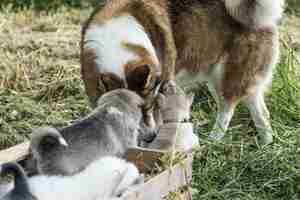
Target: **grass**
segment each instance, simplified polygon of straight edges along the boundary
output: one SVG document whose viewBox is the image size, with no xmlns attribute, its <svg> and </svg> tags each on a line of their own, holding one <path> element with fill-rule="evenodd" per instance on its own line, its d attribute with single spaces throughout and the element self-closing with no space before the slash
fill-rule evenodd
<svg viewBox="0 0 300 200">
<path fill-rule="evenodd" d="M 276 69 L 272 87 L 267 94 L 267 104 L 271 111 L 272 125 L 275 131 L 275 140 L 274 144 L 261 149 L 256 146 L 254 136 L 256 132 L 247 110 L 243 106 L 239 106 L 230 127 L 231 127 L 224 141 L 219 143 L 210 142 L 206 139 L 214 121 L 216 113 L 216 106 L 211 97 L 204 86 L 198 86 L 204 90 L 198 89 L 192 115 L 195 125 L 203 121 L 208 121 L 207 125 L 196 126 L 196 131 L 200 137 L 201 144 L 204 148 L 203 152 L 196 155 L 194 166 L 193 192 L 196 199 L 203 200 L 239 200 L 300 200 L 300 88 L 299 63 L 296 62 L 294 49 L 290 47 L 293 42 L 287 35 L 289 28 L 283 26 L 282 49 L 282 58 Z M 47 13 L 30 10 L 14 13 L 6 9 L 0 12 L 0 148 L 3 149 L 27 139 L 32 129 L 42 125 L 66 125 L 83 116 L 90 111 L 88 102 L 80 76 L 79 54 L 80 25 L 88 12 L 73 8 L 62 7 L 55 12 L 51 11 Z"/>
</svg>

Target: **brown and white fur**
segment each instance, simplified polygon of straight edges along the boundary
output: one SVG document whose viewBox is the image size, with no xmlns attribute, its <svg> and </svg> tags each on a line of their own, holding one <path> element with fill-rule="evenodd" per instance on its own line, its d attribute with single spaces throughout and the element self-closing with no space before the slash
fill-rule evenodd
<svg viewBox="0 0 300 200">
<path fill-rule="evenodd" d="M 216 140 L 220 140 L 227 130 L 237 104 L 242 101 L 249 109 L 258 131 L 259 143 L 263 145 L 271 143 L 273 139 L 271 126 L 269 120 L 269 113 L 264 100 L 264 91 L 271 82 L 273 68 L 278 61 L 279 53 L 277 22 L 281 18 L 283 0 L 145 0 L 111 0 L 96 9 L 83 28 L 81 52 L 82 73 L 88 94 L 92 101 L 103 93 L 99 89 L 99 82 L 113 86 L 115 81 L 99 81 L 99 77 L 109 74 L 113 77 L 105 80 L 126 80 L 128 76 L 125 69 L 132 68 L 137 69 L 146 65 L 139 65 L 144 58 L 137 53 L 123 46 L 122 43 L 134 44 L 147 50 L 158 73 L 162 73 L 162 79 L 172 79 L 172 73 L 176 71 L 176 78 L 182 86 L 188 85 L 207 80 L 210 89 L 218 104 L 218 112 L 214 128 L 209 137 Z M 134 63 L 136 65 L 128 67 L 128 63 Z"/>
<path fill-rule="evenodd" d="M 144 96 L 149 96 L 154 86 L 156 76 L 160 75 L 161 63 L 168 65 L 174 65 L 175 59 L 175 48 L 173 40 L 168 17 L 166 12 L 161 12 L 161 6 L 150 2 L 135 0 L 127 0 L 109 1 L 106 5 L 102 5 L 96 9 L 82 29 L 81 56 L 82 72 L 82 76 L 85 83 L 87 93 L 93 106 L 97 100 L 97 98 L 107 91 L 121 87 L 125 87 L 135 91 Z M 163 46 L 160 50 L 164 51 L 161 53 L 164 58 L 160 58 L 152 38 L 149 37 L 148 32 L 152 32 L 158 39 L 162 38 L 162 41 L 157 41 L 156 43 Z M 157 18 L 156 15 L 164 16 L 163 19 Z M 143 24 L 139 22 L 143 20 Z M 142 25 L 148 24 L 147 26 Z"/>
</svg>

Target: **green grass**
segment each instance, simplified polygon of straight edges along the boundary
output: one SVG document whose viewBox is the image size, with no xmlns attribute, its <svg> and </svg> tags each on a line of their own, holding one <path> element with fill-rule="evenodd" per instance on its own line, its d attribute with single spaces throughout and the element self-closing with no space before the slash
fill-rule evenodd
<svg viewBox="0 0 300 200">
<path fill-rule="evenodd" d="M 216 106 L 211 97 L 204 86 L 199 87 L 192 114 L 201 143 L 204 147 L 204 151 L 196 155 L 194 166 L 194 179 L 193 184 L 195 199 L 204 200 L 232 200 L 247 200 L 300 200 L 300 75 L 300 66 L 294 58 L 296 52 L 290 47 L 293 42 L 286 35 L 288 29 L 284 29 L 282 40 L 282 58 L 275 71 L 273 84 L 266 96 L 272 119 L 272 125 L 275 131 L 275 143 L 262 149 L 257 147 L 254 139 L 255 129 L 250 119 L 248 111 L 243 106 L 239 106 L 224 141 L 220 143 L 213 143 L 206 139 L 214 121 L 216 113 Z M 7 10 L 0 13 L 0 149 L 6 148 L 27 139 L 32 129 L 42 125 L 66 125 L 90 112 L 88 101 L 80 77 L 79 54 L 80 24 L 88 12 L 63 7 L 58 9 L 55 13 L 51 11 L 47 14 L 27 10 L 17 13 L 13 13 Z M 204 120 L 208 121 L 207 125 L 198 126 L 196 125 Z"/>
<path fill-rule="evenodd" d="M 298 0 L 286 0 L 286 2 L 288 6 L 287 11 L 288 11 L 294 14 L 300 15 L 300 1 Z"/>
</svg>

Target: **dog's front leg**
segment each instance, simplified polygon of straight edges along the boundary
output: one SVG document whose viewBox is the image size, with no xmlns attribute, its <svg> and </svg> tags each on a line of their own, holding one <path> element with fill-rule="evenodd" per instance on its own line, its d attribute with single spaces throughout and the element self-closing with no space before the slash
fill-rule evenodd
<svg viewBox="0 0 300 200">
<path fill-rule="evenodd" d="M 214 125 L 213 129 L 209 136 L 210 139 L 219 141 L 220 140 L 223 138 L 227 130 L 231 120 L 234 113 L 235 105 L 231 104 L 229 104 L 226 100 L 220 99 L 218 101 L 218 111 L 216 121 Z"/>
</svg>

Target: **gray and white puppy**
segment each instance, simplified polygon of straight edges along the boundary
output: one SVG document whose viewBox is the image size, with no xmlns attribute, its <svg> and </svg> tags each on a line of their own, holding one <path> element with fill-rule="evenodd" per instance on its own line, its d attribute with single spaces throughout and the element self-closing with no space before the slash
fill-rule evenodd
<svg viewBox="0 0 300 200">
<path fill-rule="evenodd" d="M 104 156 L 114 156 L 123 157 L 128 147 L 137 147 L 139 141 L 144 141 L 151 142 L 156 136 L 156 132 L 155 127 L 149 127 L 144 120 L 146 115 L 143 111 L 144 101 L 140 96 L 133 92 L 125 89 L 118 89 L 109 92 L 100 97 L 97 103 L 97 108 L 88 116 L 65 128 L 57 129 L 47 127 L 34 130 L 32 136 L 30 148 L 37 163 L 39 173 L 51 175 L 71 175 L 82 170 L 93 161 Z M 68 143 L 68 148 L 65 148 L 63 144 Z M 64 138 L 66 142 L 63 141 L 62 137 Z M 146 118 L 151 118 L 150 115 Z"/>
<path fill-rule="evenodd" d="M 23 169 L 19 164 L 15 163 L 6 163 L 0 166 L 0 172 L 1 176 L 13 175 L 14 177 L 14 186 L 12 190 L 11 190 L 1 198 L 0 196 L 0 200 L 37 200 L 31 192 L 30 189 L 28 182 L 27 177 Z"/>
</svg>

